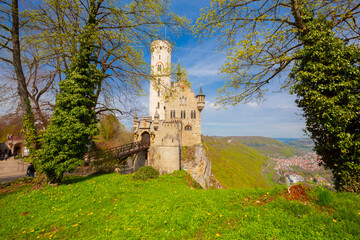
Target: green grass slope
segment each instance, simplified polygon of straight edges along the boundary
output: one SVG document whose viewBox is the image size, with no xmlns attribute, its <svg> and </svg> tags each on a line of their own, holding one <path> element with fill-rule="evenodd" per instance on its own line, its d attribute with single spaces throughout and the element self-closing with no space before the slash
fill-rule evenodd
<svg viewBox="0 0 360 240">
<path fill-rule="evenodd" d="M 225 138 L 237 140 L 247 146 L 255 149 L 259 152 L 267 156 L 270 155 L 278 155 L 284 157 L 290 157 L 294 155 L 299 153 L 299 151 L 291 146 L 290 146 L 272 138 L 253 136 L 237 136 L 233 137 L 227 137 Z"/>
<path fill-rule="evenodd" d="M 223 137 L 225 138 L 203 136 L 202 140 L 207 154 L 210 159 L 212 164 L 212 168 L 215 178 L 226 188 L 238 188 L 261 187 L 267 187 L 268 185 L 267 181 L 261 174 L 261 166 L 263 165 L 267 158 L 255 150 L 246 146 L 237 139 Z"/>
<path fill-rule="evenodd" d="M 161 176 L 157 179 L 144 182 L 132 180 L 132 175 L 109 174 L 85 177 L 79 177 L 74 181 L 55 187 L 49 186 L 36 190 L 27 191 L 23 188 L 13 193 L 5 193 L 13 187 L 2 188 L 0 198 L 1 209 L 0 214 L 0 239 L 163 239 L 360 239 L 360 202 L 358 196 L 351 194 L 336 194 L 328 192 L 333 201 L 322 201 L 328 206 L 320 206 L 317 200 L 311 200 L 306 203 L 286 200 L 283 196 L 284 189 L 237 189 L 203 190 L 190 189 L 188 177 L 184 171 L 178 171 L 173 174 Z"/>
</svg>

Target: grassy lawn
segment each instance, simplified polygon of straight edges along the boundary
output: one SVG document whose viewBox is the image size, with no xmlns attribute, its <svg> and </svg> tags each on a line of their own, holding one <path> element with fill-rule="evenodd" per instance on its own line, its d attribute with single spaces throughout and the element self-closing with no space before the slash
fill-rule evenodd
<svg viewBox="0 0 360 240">
<path fill-rule="evenodd" d="M 255 189 L 202 190 L 191 187 L 184 171 L 177 171 L 173 174 L 166 175 L 145 182 L 132 180 L 132 175 L 107 174 L 73 178 L 58 187 L 49 186 L 35 190 L 29 190 L 31 185 L 18 188 L 13 192 L 9 192 L 13 187 L 9 186 L 1 189 L 0 202 L 0 235 L 2 239 L 165 239 L 360 239 L 360 200 L 358 195 L 326 192 L 321 207 L 318 202 L 319 189 L 313 189 L 309 194 L 310 200 L 306 202 L 286 200 L 283 188 Z"/>
</svg>

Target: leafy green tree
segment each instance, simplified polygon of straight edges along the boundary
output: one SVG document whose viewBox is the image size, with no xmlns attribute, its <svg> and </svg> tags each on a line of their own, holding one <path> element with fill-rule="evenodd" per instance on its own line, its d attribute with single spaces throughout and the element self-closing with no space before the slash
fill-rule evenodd
<svg viewBox="0 0 360 240">
<path fill-rule="evenodd" d="M 314 19 L 311 14 L 304 18 L 307 28 L 307 33 L 299 36 L 302 42 L 306 43 L 303 49 L 296 54 L 299 58 L 291 74 L 291 79 L 295 81 L 292 92 L 297 95 L 297 105 L 304 111 L 303 115 L 306 121 L 306 130 L 315 143 L 315 150 L 321 157 L 326 168 L 331 170 L 334 177 L 336 190 L 360 193 L 360 50 L 359 46 L 347 43 L 335 35 L 332 29 L 332 21 L 327 21 L 325 16 Z"/>
<path fill-rule="evenodd" d="M 111 139 L 115 137 L 120 130 L 122 126 L 121 127 L 120 123 L 114 114 L 106 114 L 100 121 L 99 126 L 99 130 L 101 135 L 105 141 L 109 141 Z"/>
<path fill-rule="evenodd" d="M 210 37 L 217 33 L 220 50 L 226 51 L 226 60 L 220 71 L 226 79 L 223 87 L 218 90 L 217 104 L 221 106 L 256 100 L 260 101 L 264 99 L 268 84 L 278 77 L 287 76 L 294 62 L 297 58 L 296 53 L 307 44 L 298 38 L 299 34 L 306 34 L 309 30 L 304 22 L 302 6 L 307 6 L 317 14 L 323 14 L 331 23 L 330 28 L 340 37 L 345 40 L 359 39 L 360 33 L 359 29 L 360 2 L 355 0 L 338 0 L 334 1 L 322 0 L 276 0 L 272 1 L 264 0 L 212 0 L 209 8 L 203 9 L 200 17 L 197 21 L 196 34 L 201 38 Z M 282 89 L 292 85 L 291 79 L 287 79 L 282 82 Z"/>
<path fill-rule="evenodd" d="M 103 77 L 102 71 L 96 68 L 92 61 L 94 57 L 95 46 L 97 38 L 96 34 L 98 26 L 96 16 L 103 0 L 91 0 L 89 3 L 89 13 L 87 21 L 84 27 L 83 32 L 79 38 L 80 45 L 78 51 L 75 55 L 71 64 L 69 70 L 66 74 L 66 79 L 60 83 L 60 92 L 56 100 L 56 104 L 53 117 L 47 130 L 43 138 L 43 146 L 39 153 L 38 165 L 46 175 L 49 182 L 61 182 L 64 173 L 72 171 L 83 162 L 84 153 L 88 150 L 87 146 L 90 142 L 89 138 L 97 133 L 97 118 L 94 110 L 96 103 L 96 99 L 95 92 L 99 82 Z"/>
</svg>

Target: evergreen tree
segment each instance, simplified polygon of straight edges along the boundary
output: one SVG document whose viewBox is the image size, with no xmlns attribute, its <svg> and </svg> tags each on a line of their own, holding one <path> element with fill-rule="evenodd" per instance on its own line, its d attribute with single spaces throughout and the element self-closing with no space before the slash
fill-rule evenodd
<svg viewBox="0 0 360 240">
<path fill-rule="evenodd" d="M 306 122 L 306 130 L 314 141 L 316 152 L 321 156 L 326 168 L 330 169 L 334 176 L 336 190 L 360 193 L 360 70 L 360 46 L 348 45 L 335 35 L 331 29 L 332 23 L 321 17 L 314 19 L 310 16 L 304 19 L 307 23 L 308 33 L 301 36 L 301 40 L 306 43 L 303 50 L 298 53 L 298 61 L 292 71 L 291 76 L 295 83 L 291 91 L 297 95 L 297 105 L 303 109 Z"/>
<path fill-rule="evenodd" d="M 80 45 L 79 49 L 72 61 L 70 69 L 66 74 L 66 79 L 60 83 L 60 92 L 56 100 L 56 104 L 53 117 L 47 130 L 43 138 L 43 147 L 39 152 L 38 164 L 40 168 L 46 175 L 49 182 L 60 182 L 65 172 L 73 171 L 76 167 L 82 163 L 84 155 L 87 150 L 87 146 L 90 142 L 89 138 L 97 133 L 97 121 L 94 109 L 96 104 L 96 97 L 94 93 L 99 81 L 104 78 L 102 73 L 92 62 L 94 55 L 95 44 L 97 23 L 96 14 L 102 1 L 91 0 L 88 19 L 81 35 L 79 39 Z"/>
</svg>

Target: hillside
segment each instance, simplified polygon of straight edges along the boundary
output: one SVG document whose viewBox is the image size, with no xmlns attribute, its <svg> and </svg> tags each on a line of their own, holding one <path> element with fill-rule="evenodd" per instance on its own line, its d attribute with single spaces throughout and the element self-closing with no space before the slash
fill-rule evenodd
<svg viewBox="0 0 360 240">
<path fill-rule="evenodd" d="M 255 136 L 236 136 L 234 137 L 225 137 L 225 139 L 230 140 L 236 140 L 242 143 L 247 146 L 255 149 L 262 154 L 267 155 L 265 156 L 272 155 L 277 155 L 283 157 L 290 157 L 294 155 L 299 153 L 299 151 L 291 146 L 290 146 L 272 138 L 263 137 Z"/>
<path fill-rule="evenodd" d="M 296 140 L 285 143 L 287 144 L 302 152 L 311 152 L 313 151 L 314 143 L 311 139 L 298 139 L 300 140 Z"/>
<path fill-rule="evenodd" d="M 45 186 L 35 190 L 29 190 L 33 185 L 22 186 L 20 181 L 11 186 L 0 186 L 0 233 L 1 239 L 148 239 L 281 239 L 358 239 L 360 235 L 360 202 L 355 194 L 334 193 L 317 189 L 307 191 L 307 194 L 297 195 L 288 194 L 286 188 L 260 189 L 231 189 L 209 190 L 194 189 L 188 176 L 185 171 L 177 171 L 172 174 L 164 175 L 156 179 L 145 182 L 133 180 L 131 175 L 108 174 L 74 178 L 57 187 Z M 303 196 L 302 201 L 287 200 L 297 196 Z"/>
<path fill-rule="evenodd" d="M 261 174 L 261 167 L 268 158 L 262 155 L 254 149 L 250 148 L 243 144 L 237 139 L 230 140 L 229 138 L 223 137 L 225 138 L 202 136 L 203 144 L 212 164 L 212 168 L 215 178 L 226 188 L 238 188 L 261 187 L 267 187 L 268 185 L 267 181 Z"/>
</svg>

